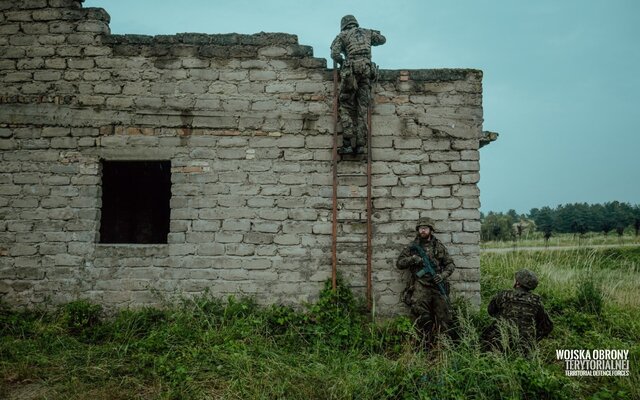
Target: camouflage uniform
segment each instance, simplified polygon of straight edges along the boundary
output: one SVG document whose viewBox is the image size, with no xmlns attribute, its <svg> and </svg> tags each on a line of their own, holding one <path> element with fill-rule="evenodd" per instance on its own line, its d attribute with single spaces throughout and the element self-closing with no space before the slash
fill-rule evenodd
<svg viewBox="0 0 640 400">
<path fill-rule="evenodd" d="M 517 330 L 519 341 L 514 343 L 511 337 L 512 343 L 519 350 L 527 353 L 534 342 L 547 336 L 553 330 L 553 324 L 542 304 L 540 296 L 531 292 L 538 285 L 537 277 L 529 270 L 520 270 L 515 274 L 516 285 L 514 289 L 499 292 L 492 298 L 488 306 L 488 312 L 491 316 L 505 321 L 514 325 Z M 494 322 L 483 335 L 485 346 L 500 347 L 500 336 L 497 322 Z"/>
<path fill-rule="evenodd" d="M 341 79 L 339 102 L 339 112 L 343 130 L 343 145 L 341 149 L 341 153 L 357 152 L 362 153 L 362 149 L 366 144 L 366 140 L 368 128 L 367 123 L 367 117 L 370 100 L 371 83 L 376 77 L 376 67 L 371 61 L 371 46 L 383 45 L 387 39 L 377 31 L 360 28 L 356 19 L 351 15 L 346 15 L 341 22 L 341 31 L 331 44 L 331 56 L 333 60 L 341 65 L 340 69 Z M 354 132 L 355 134 L 355 150 L 352 149 Z M 345 55 L 346 61 L 341 55 Z"/>
<path fill-rule="evenodd" d="M 451 327 L 452 320 L 451 309 L 448 303 L 448 299 L 442 294 L 433 278 L 426 275 L 419 277 L 415 274 L 423 268 L 423 263 L 417 251 L 412 248 L 414 244 L 421 247 L 429 257 L 436 272 L 442 279 L 442 284 L 447 295 L 449 294 L 449 285 L 447 278 L 453 273 L 455 266 L 444 245 L 433 235 L 434 225 L 433 221 L 428 218 L 421 218 L 416 226 L 416 230 L 421 226 L 430 226 L 432 231 L 431 237 L 425 240 L 418 235 L 410 245 L 403 249 L 397 260 L 396 266 L 400 269 L 408 269 L 411 274 L 409 283 L 405 291 L 404 300 L 411 308 L 412 314 L 416 317 L 419 327 L 427 333 L 434 331 L 440 331 L 447 332 Z"/>
</svg>

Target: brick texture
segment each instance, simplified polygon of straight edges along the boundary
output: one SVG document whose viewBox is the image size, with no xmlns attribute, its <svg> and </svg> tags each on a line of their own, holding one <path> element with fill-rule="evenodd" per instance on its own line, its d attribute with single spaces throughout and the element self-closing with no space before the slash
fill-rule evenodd
<svg viewBox="0 0 640 400">
<path fill-rule="evenodd" d="M 0 297 L 15 305 L 36 305 L 45 301 L 65 302 L 82 296 L 111 307 L 158 303 L 153 293 L 195 295 L 207 289 L 222 297 L 232 294 L 254 296 L 259 302 L 296 304 L 313 300 L 330 274 L 332 116 L 333 84 L 325 59 L 314 58 L 311 47 L 300 45 L 295 34 L 186 34 L 151 36 L 109 34 L 109 15 L 101 9 L 83 8 L 78 0 L 51 0 L 7 3 L 0 10 L 0 194 Z M 448 246 L 460 268 L 453 281 L 453 293 L 479 305 L 479 140 L 482 128 L 482 71 L 440 68 L 436 70 L 383 71 L 375 88 L 373 119 L 374 266 L 373 291 L 377 312 L 389 315 L 407 311 L 398 299 L 406 278 L 394 266 L 399 250 L 414 236 L 414 221 L 424 215 L 436 219 L 441 240 Z M 170 232 L 167 245 L 99 245 L 101 197 L 100 160 L 170 160 L 172 187 Z M 354 199 L 340 199 L 341 216 L 364 216 L 362 205 Z M 365 284 L 362 269 L 356 266 L 343 272 L 354 288 Z M 365 192 L 362 180 L 339 189 L 347 196 Z M 341 172 L 363 172 L 363 163 L 342 161 Z M 354 245 L 343 257 L 363 257 L 363 245 Z M 340 233 L 354 238 L 363 233 L 360 226 Z"/>
</svg>

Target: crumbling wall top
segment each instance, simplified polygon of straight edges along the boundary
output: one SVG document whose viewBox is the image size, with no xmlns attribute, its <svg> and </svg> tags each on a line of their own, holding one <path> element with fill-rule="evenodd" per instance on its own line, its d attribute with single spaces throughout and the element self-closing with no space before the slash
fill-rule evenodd
<svg viewBox="0 0 640 400">
<path fill-rule="evenodd" d="M 379 80 L 384 81 L 401 81 L 444 82 L 463 81 L 473 77 L 477 80 L 482 80 L 482 71 L 475 69 L 456 69 L 445 68 L 441 69 L 424 69 L 402 70 L 380 70 L 380 75 Z"/>
<path fill-rule="evenodd" d="M 254 34 L 240 34 L 236 33 L 218 34 L 192 33 L 180 33 L 173 35 L 134 35 L 130 34 L 122 35 L 109 35 L 105 37 L 104 43 L 113 44 L 137 44 L 141 45 L 170 44 L 205 45 L 209 44 L 218 45 L 247 45 L 262 46 L 280 44 L 298 44 L 298 39 L 296 35 L 284 33 L 271 33 L 262 32 Z"/>
<path fill-rule="evenodd" d="M 82 8 L 82 4 L 85 0 L 0 0 L 0 10 L 13 9 L 22 9 L 26 10 L 30 9 L 53 8 Z"/>
<path fill-rule="evenodd" d="M 225 58 L 252 58 L 256 57 L 269 58 L 313 58 L 313 47 L 298 44 L 298 36 L 284 33 L 269 33 L 261 32 L 256 34 L 240 34 L 236 33 L 220 34 L 188 33 L 181 33 L 174 35 L 106 35 L 102 36 L 102 43 L 113 48 L 114 55 L 121 56 L 136 56 L 159 57 L 169 56 L 178 57 Z M 326 61 L 322 64 L 326 66 Z"/>
</svg>

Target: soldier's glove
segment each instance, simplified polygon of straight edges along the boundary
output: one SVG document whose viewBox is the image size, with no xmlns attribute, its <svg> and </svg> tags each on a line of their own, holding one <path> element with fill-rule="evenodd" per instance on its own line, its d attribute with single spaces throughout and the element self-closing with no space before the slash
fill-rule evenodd
<svg viewBox="0 0 640 400">
<path fill-rule="evenodd" d="M 444 279 L 443 278 L 440 274 L 435 274 L 433 278 L 434 283 L 438 284 L 442 283 Z"/>
<path fill-rule="evenodd" d="M 411 264 L 415 265 L 416 266 L 421 266 L 423 262 L 422 258 L 420 256 L 416 255 L 412 255 L 411 258 Z"/>
</svg>

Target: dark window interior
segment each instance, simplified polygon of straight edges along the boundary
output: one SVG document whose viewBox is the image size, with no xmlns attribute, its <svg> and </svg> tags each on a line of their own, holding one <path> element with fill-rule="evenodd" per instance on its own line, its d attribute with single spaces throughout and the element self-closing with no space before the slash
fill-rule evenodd
<svg viewBox="0 0 640 400">
<path fill-rule="evenodd" d="M 169 230 L 171 186 L 171 161 L 108 161 L 102 160 L 102 207 L 100 231 L 100 243 L 158 244 L 167 243 L 167 237 Z"/>
</svg>

